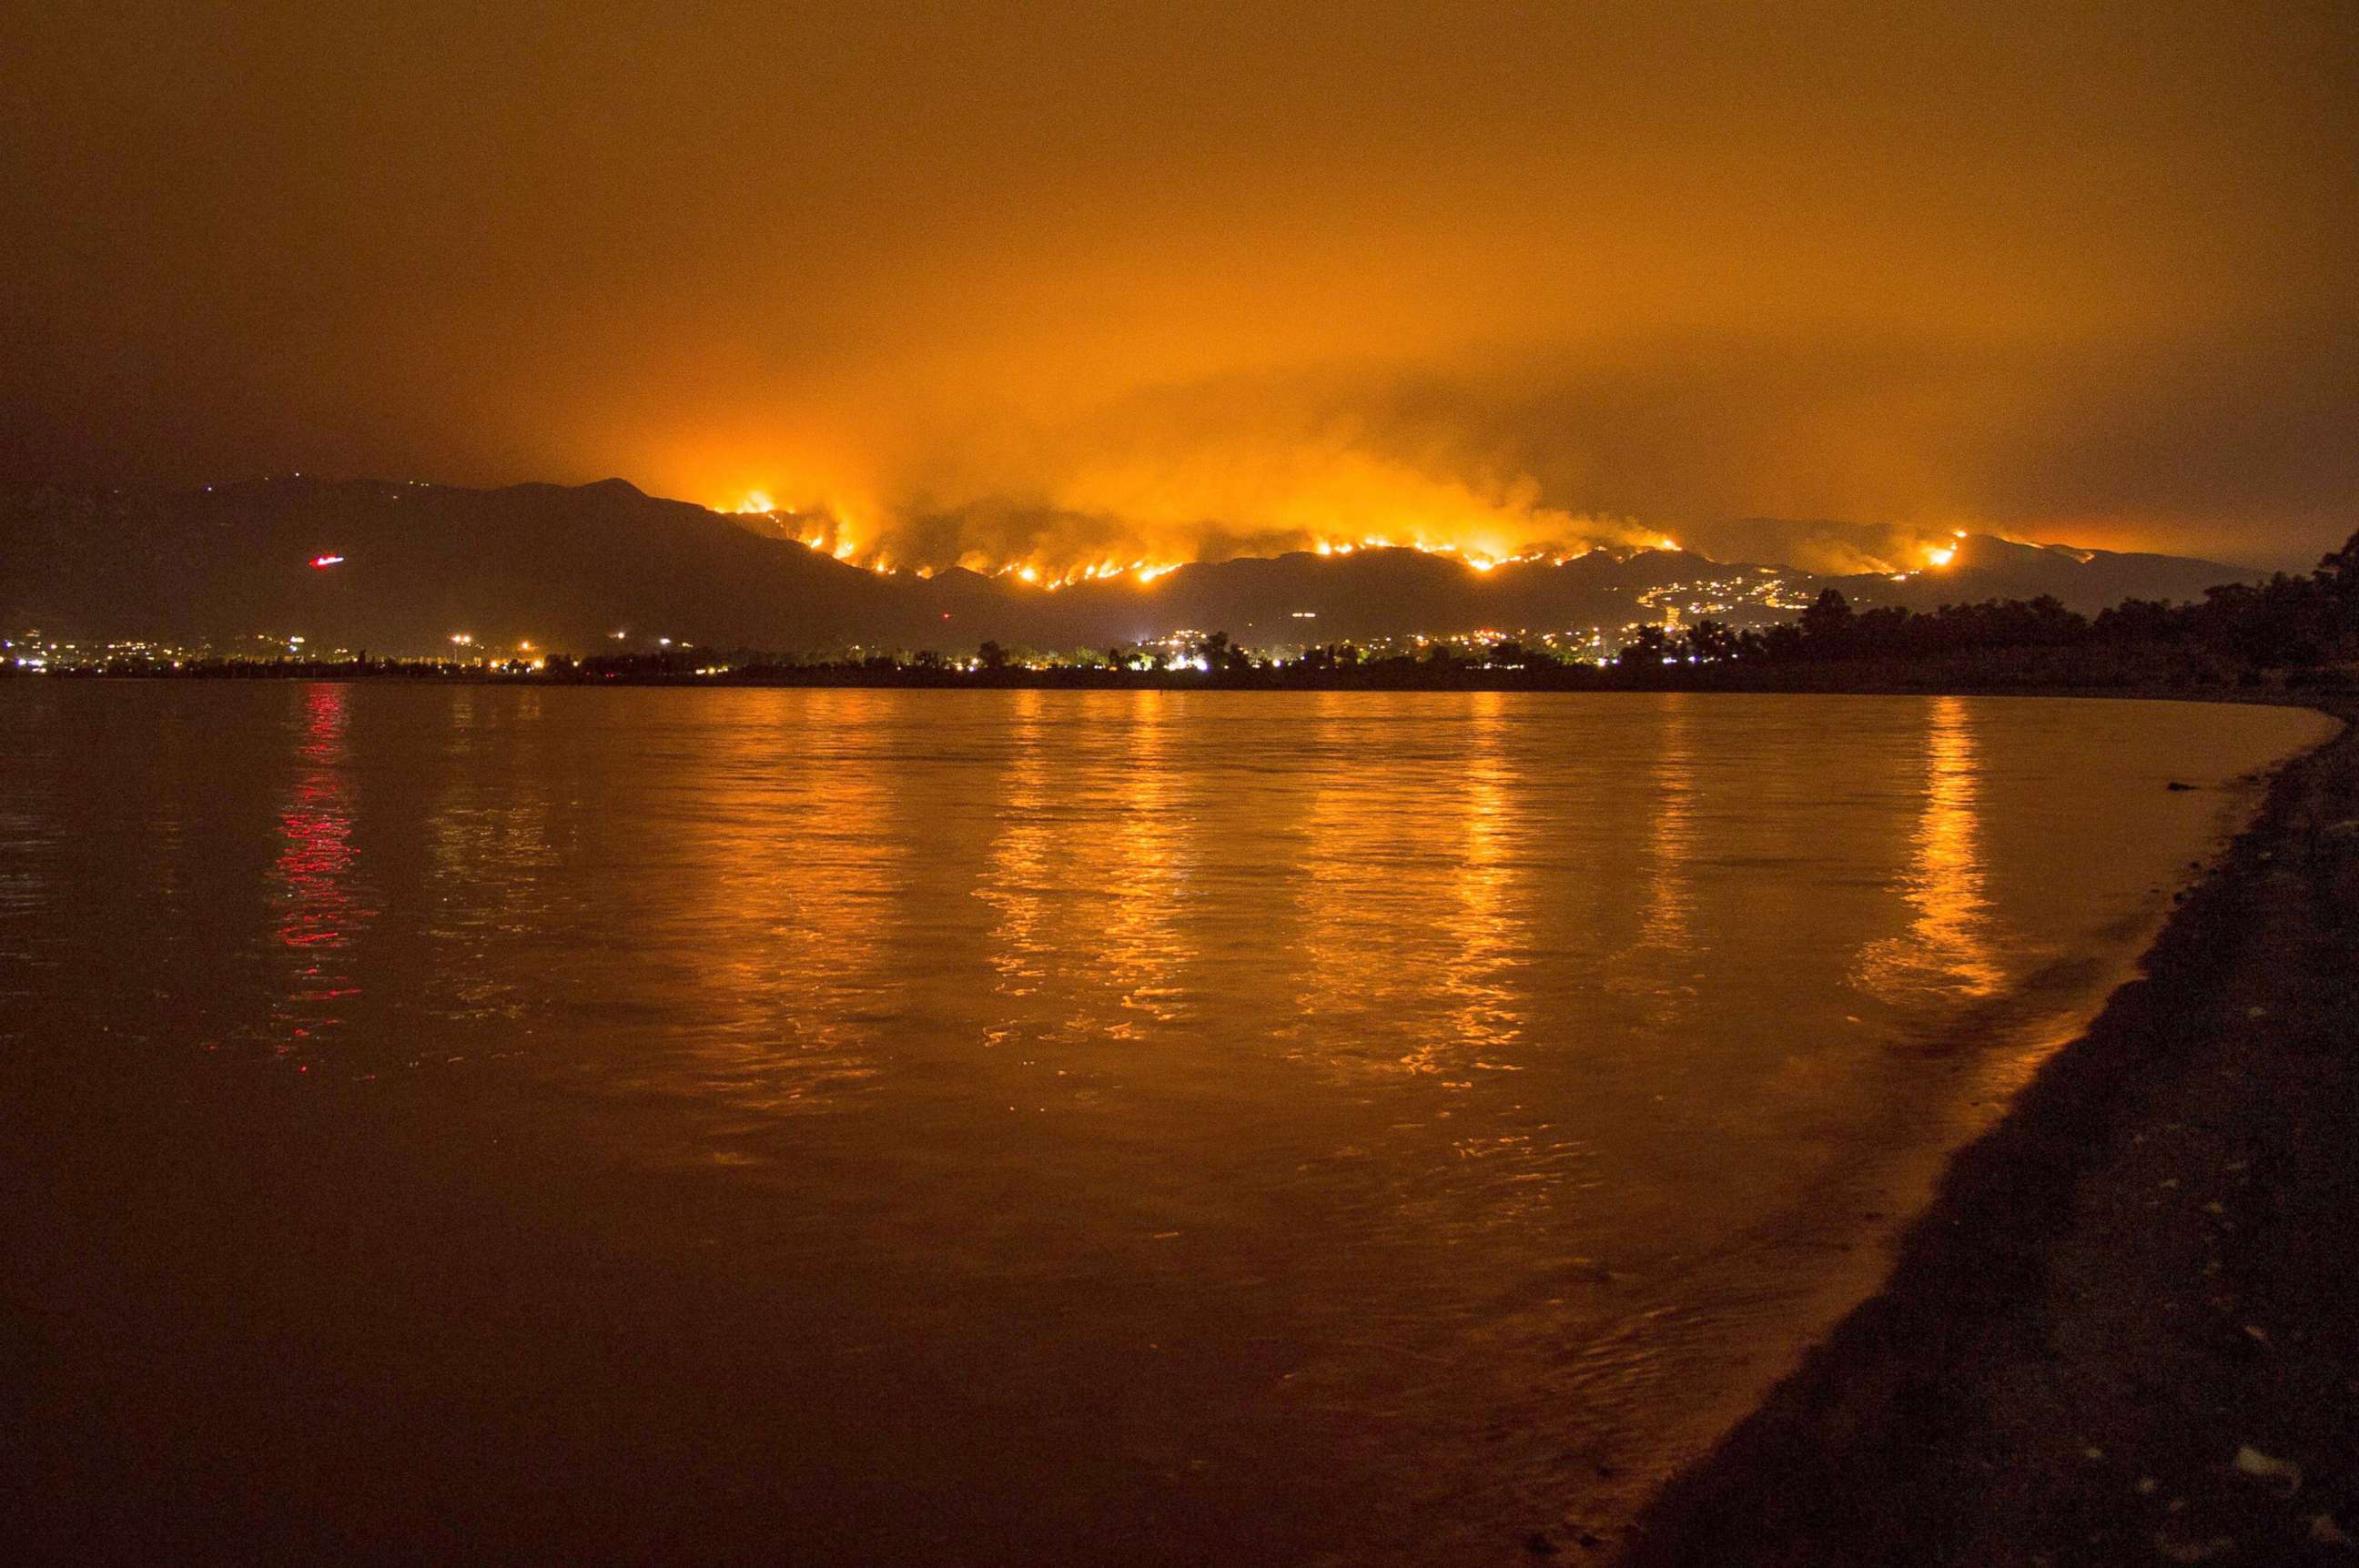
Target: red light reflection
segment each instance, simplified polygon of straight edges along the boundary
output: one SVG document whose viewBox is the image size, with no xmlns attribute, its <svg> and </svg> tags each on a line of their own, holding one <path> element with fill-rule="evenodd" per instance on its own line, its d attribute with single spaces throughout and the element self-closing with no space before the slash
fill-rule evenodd
<svg viewBox="0 0 2359 1568">
<path fill-rule="evenodd" d="M 354 857 L 346 761 L 347 691 L 342 685 L 312 685 L 306 693 L 299 757 L 304 765 L 279 818 L 281 846 L 273 868 L 278 915 L 277 940 L 299 961 L 289 976 L 288 995 L 278 1010 L 285 1030 L 281 1052 L 336 1025 L 342 1004 L 359 992 L 338 953 L 348 947 L 355 930 L 376 913 L 357 896 L 351 881 Z"/>
</svg>

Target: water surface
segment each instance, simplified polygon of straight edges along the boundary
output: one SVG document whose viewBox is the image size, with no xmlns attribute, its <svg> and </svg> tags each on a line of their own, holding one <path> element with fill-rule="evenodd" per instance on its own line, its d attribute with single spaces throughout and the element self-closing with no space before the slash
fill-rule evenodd
<svg viewBox="0 0 2359 1568">
<path fill-rule="evenodd" d="M 11 1185 L 6 1299 L 26 1441 L 5 1468 L 84 1555 L 191 1554 L 239 1536 L 286 1554 L 815 1561 L 1516 1562 L 1531 1532 L 1606 1531 L 1860 1291 L 1934 1169 L 2123 978 L 2176 887 L 2251 798 L 2231 781 L 2325 733 L 2310 713 L 2141 702 L 1731 696 L 685 691 L 24 681 L 0 687 L 0 1075 Z"/>
</svg>

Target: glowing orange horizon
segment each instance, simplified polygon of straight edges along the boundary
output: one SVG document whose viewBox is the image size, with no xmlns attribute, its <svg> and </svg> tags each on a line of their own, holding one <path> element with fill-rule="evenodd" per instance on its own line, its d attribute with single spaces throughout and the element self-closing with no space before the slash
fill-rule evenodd
<svg viewBox="0 0 2359 1568">
<path fill-rule="evenodd" d="M 953 567 L 1051 593 L 1083 583 L 1122 582 L 1145 587 L 1189 564 L 1304 552 L 1332 558 L 1370 550 L 1399 550 L 1451 559 L 1484 575 L 1515 565 L 1565 565 L 1598 550 L 1683 551 L 1680 539 L 1624 519 L 1586 519 L 1524 502 L 1450 509 L 1407 505 L 1402 527 L 1367 531 L 1277 526 L 1228 532 L 1116 518 L 1091 519 L 1123 541 L 1113 550 L 1078 539 L 1034 537 L 1013 540 L 1015 548 L 997 550 L 969 545 L 953 534 L 947 548 L 930 548 L 925 527 L 902 527 L 864 507 L 864 523 L 856 529 L 842 509 L 821 500 L 797 506 L 777 504 L 776 488 L 755 488 L 711 509 L 742 517 L 765 517 L 777 527 L 777 536 L 843 562 L 886 575 L 933 576 Z M 1862 567 L 1900 579 L 1955 564 L 1966 529 L 1904 529 L 1914 538 L 1887 560 L 1862 556 Z M 1280 504 L 1266 510 L 1283 519 L 1289 508 Z"/>
</svg>

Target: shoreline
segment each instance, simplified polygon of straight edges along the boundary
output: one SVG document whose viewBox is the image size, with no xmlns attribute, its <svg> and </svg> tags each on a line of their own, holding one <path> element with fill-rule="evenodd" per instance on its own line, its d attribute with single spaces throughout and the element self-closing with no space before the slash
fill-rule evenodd
<svg viewBox="0 0 2359 1568">
<path fill-rule="evenodd" d="M 2312 703 L 2345 727 L 2277 768 L 2249 824 L 2176 906 L 2138 967 L 2084 1031 L 2049 1060 L 1996 1126 L 1950 1160 L 1928 1208 L 1904 1232 L 1880 1290 L 1843 1318 L 1712 1449 L 1660 1487 L 1618 1547 L 1624 1566 L 2358 1561 L 2359 1452 L 2359 1059 L 2350 1048 L 2359 992 L 2359 728 L 2350 703 Z"/>
<path fill-rule="evenodd" d="M 346 665 L 265 664 L 184 670 L 74 669 L 27 676 L 0 668 L 0 690 L 16 683 L 376 684 L 412 689 L 484 686 L 522 690 L 797 690 L 983 692 L 1016 691 L 1239 693 L 1471 693 L 2022 697 L 2201 702 L 2312 708 L 2341 719 L 2359 712 L 2359 672 L 2335 669 L 2310 679 L 2227 681 L 2001 680 L 1962 679 L 1944 666 L 1923 666 L 1908 680 L 1892 666 L 1830 663 L 1663 675 L 1576 665 L 1531 675 L 1463 669 L 1400 678 L 1367 670 L 1255 672 L 1243 677 L 1181 671 L 1113 672 L 1085 669 L 936 673 L 907 667 L 885 673 L 831 668 L 734 670 L 708 677 L 687 673 L 635 673 L 601 676 L 507 673 L 469 667 L 355 668 Z"/>
<path fill-rule="evenodd" d="M 1595 1537 L 1568 1516 L 1506 1545 L 1509 1554 L 1585 1562 L 1625 1549 L 1630 1563 L 2164 1562 L 2222 1540 L 2268 1541 L 2220 1561 L 2359 1561 L 2305 1536 L 2318 1512 L 2356 1535 L 2350 1450 L 2273 1417 L 2223 1431 L 2224 1414 L 2255 1408 L 2212 1391 L 2263 1348 L 2314 1356 L 2319 1293 L 2359 1274 L 2359 1257 L 2329 1228 L 2359 1209 L 2359 1182 L 2316 1180 L 2359 1115 L 2298 1152 L 2312 1210 L 2289 1257 L 2344 1259 L 2309 1282 L 2307 1312 L 2201 1321 L 2234 1337 L 2173 1362 L 2150 1360 L 2155 1279 L 2201 1274 L 2216 1255 L 2237 1281 L 2287 1275 L 2285 1257 L 2246 1261 L 2218 1245 L 2225 1223 L 2247 1224 L 2234 1183 L 2269 1179 L 2269 1129 L 2206 1129 L 2234 1149 L 2170 1148 L 2167 1167 L 2117 1182 L 2103 1246 L 2069 1250 L 2071 1187 L 2135 1138 L 2165 1149 L 2160 1125 L 2176 1118 L 2146 1104 L 2176 1086 L 2198 1112 L 2271 1110 L 2222 1094 L 2214 1075 L 2225 1064 L 2196 1060 L 2206 1035 L 2267 1029 L 2289 1017 L 2323 1041 L 2351 1015 L 2350 975 L 2307 1010 L 2281 1009 L 2272 995 L 2309 973 L 2284 959 L 2285 934 L 2251 914 L 2310 894 L 2321 861 L 2349 965 L 2359 841 L 2316 840 L 2317 829 L 2359 815 L 2359 738 L 2351 706 L 2263 686 L 2211 690 L 1863 689 L 1733 694 L 2051 697 L 2302 706 L 2327 713 L 2342 732 L 2235 785 L 2240 808 L 2216 830 L 2205 863 L 2124 945 L 2120 985 L 2088 993 L 2086 1029 L 2072 1029 L 1990 1131 L 1950 1155 L 1928 1158 L 1911 1194 L 1920 1216 L 1878 1236 L 1878 1261 L 1847 1272 L 1848 1289 L 1791 1334 L 1688 1433 L 1710 1452 L 1657 1486 L 1664 1467 L 1632 1473 Z M 2359 1412 L 2359 1388 L 2339 1404 L 2316 1396 L 2359 1369 L 2345 1291 L 2342 1348 L 2304 1365 L 2326 1369 L 2292 1405 L 2322 1426 Z M 2266 1485 L 2232 1469 L 2244 1445 L 2304 1469 L 2287 1518 Z M 2093 1065 L 2083 1060 L 2136 994 L 2173 1037 L 2114 1041 Z M 2140 1273 L 2105 1275 L 2128 1230 L 2158 1254 Z M 2041 1283 L 2060 1258 L 2073 1269 L 2076 1318 L 2059 1311 Z M 1915 1298 L 1864 1331 L 1854 1326 L 1905 1285 L 1916 1267 Z M 2349 1071 L 2320 1091 L 2359 1107 Z M 2219 884 L 2240 874 L 2250 885 L 2228 902 Z M 1711 693 L 1669 683 L 1611 691 Z M 2157 1237 L 2144 1232 L 2159 1214 L 2181 1228 Z M 2183 1296 L 2161 1329 L 2183 1333 Z M 2289 890 L 2276 875 L 2299 864 L 2304 877 Z M 2257 1000 L 2228 994 L 2231 970 Z M 2278 944 L 2255 960 L 2252 942 L 2266 934 Z M 2058 1332 L 2070 1343 L 2043 1352 L 2039 1336 Z M 2073 1424 L 2082 1409 L 2104 1410 L 2104 1421 Z M 1984 1507 L 2002 1487 L 2012 1514 Z M 2024 1130 L 2037 1103 L 2047 1119 Z M 1980 1183 L 1959 1189 L 1970 1163 Z"/>
</svg>

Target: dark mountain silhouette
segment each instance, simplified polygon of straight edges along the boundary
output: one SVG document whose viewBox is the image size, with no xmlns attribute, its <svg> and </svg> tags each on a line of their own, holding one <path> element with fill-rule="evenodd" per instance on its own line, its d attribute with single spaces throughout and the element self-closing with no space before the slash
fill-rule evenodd
<svg viewBox="0 0 2359 1568">
<path fill-rule="evenodd" d="M 2090 614 L 2130 598 L 2175 602 L 2201 598 L 2206 588 L 2224 583 L 2258 581 L 2265 574 L 2209 561 L 2155 554 L 2077 550 L 2060 546 L 2027 544 L 1977 534 L 1956 540 L 1954 559 L 1943 570 L 1919 572 L 1896 583 L 1887 573 L 1871 572 L 1826 578 L 1854 602 L 1930 610 L 1944 603 L 2054 596 L 2073 610 Z"/>
<path fill-rule="evenodd" d="M 2177 600 L 2254 573 L 2207 561 L 2027 546 L 1980 536 L 1962 540 L 1951 566 L 1896 580 L 1886 572 L 1827 577 L 1777 565 L 1724 563 L 1689 550 L 1597 550 L 1562 563 L 1513 563 L 1482 573 L 1451 558 L 1397 549 L 1253 558 L 1184 566 L 1147 584 L 1126 576 L 1051 591 L 955 569 L 928 578 L 868 571 L 690 504 L 649 497 L 621 479 L 572 487 L 529 484 L 497 489 L 283 477 L 189 491 L 0 486 L 0 626 L 90 639 L 147 637 L 229 645 L 262 634 L 388 653 L 440 651 L 460 632 L 495 648 L 523 639 L 585 653 L 665 637 L 702 646 L 818 651 L 854 647 L 965 650 L 984 640 L 1045 648 L 1103 648 L 1188 629 L 1229 631 L 1242 645 L 1265 646 L 1482 630 L 1577 632 L 1709 614 L 1742 626 L 1782 618 L 1830 583 L 1861 607 L 2050 595 L 2088 613 L 2129 598 Z M 344 560 L 322 570 L 309 562 L 328 553 Z"/>
<path fill-rule="evenodd" d="M 615 631 L 700 641 L 774 637 L 787 646 L 827 646 L 915 629 L 896 584 L 799 547 L 761 539 L 700 506 L 649 497 L 619 479 L 573 488 L 531 484 L 494 490 L 288 478 L 230 485 L 195 492 L 79 492 L 18 487 L 0 497 L 0 604 L 14 627 L 34 623 L 80 635 L 230 638 L 260 632 L 303 634 L 316 643 L 417 652 L 443 648 L 455 632 L 505 644 L 522 638 L 587 650 L 605 645 Z M 343 555 L 335 568 L 312 569 L 315 555 Z"/>
</svg>

